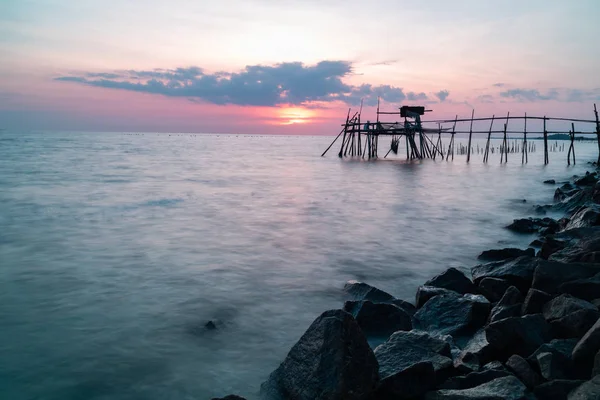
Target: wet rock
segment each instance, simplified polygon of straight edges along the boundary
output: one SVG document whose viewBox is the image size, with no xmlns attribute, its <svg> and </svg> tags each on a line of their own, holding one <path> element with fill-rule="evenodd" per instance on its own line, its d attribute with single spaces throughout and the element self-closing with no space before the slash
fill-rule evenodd
<svg viewBox="0 0 600 400">
<path fill-rule="evenodd" d="M 498 361 L 491 361 L 483 366 L 482 369 L 483 371 L 488 370 L 506 370 L 505 365 Z"/>
<path fill-rule="evenodd" d="M 529 246 L 536 248 L 541 248 L 543 245 L 545 241 L 546 240 L 536 239 L 529 244 Z"/>
<path fill-rule="evenodd" d="M 341 399 L 369 399 L 375 388 L 378 378 L 378 363 L 365 337 L 358 324 L 350 314 L 341 310 L 329 310 L 320 315 L 292 348 L 284 361 L 269 377 L 261 387 L 261 395 L 266 399 Z"/>
<path fill-rule="evenodd" d="M 595 264 L 577 263 L 563 263 L 555 261 L 546 261 L 540 260 L 534 273 L 532 285 L 533 288 L 552 294 L 557 293 L 560 285 L 566 282 L 588 278 L 600 273 L 600 265 Z"/>
<path fill-rule="evenodd" d="M 599 204 L 600 202 L 600 183 L 596 183 L 596 184 L 593 189 L 592 196 L 592 201 L 597 204 Z"/>
<path fill-rule="evenodd" d="M 532 218 L 516 219 L 509 225 L 505 228 L 518 233 L 534 233 L 538 232 L 541 228 L 548 228 L 548 233 L 552 232 L 556 232 L 558 229 L 558 223 L 554 219 L 547 217 L 543 218 Z"/>
<path fill-rule="evenodd" d="M 589 301 L 596 299 L 600 294 L 600 273 L 599 273 L 590 278 L 579 279 L 561 284 L 558 289 L 558 292 L 563 293 L 567 293 L 582 299 Z"/>
<path fill-rule="evenodd" d="M 400 331 L 395 333 L 384 343 L 378 346 L 375 350 L 375 355 L 379 364 L 379 373 L 382 380 L 388 379 L 417 364 L 422 363 L 431 363 L 435 372 L 439 379 L 450 374 L 453 368 L 453 362 L 451 358 L 450 345 L 443 340 L 434 337 L 425 332 L 412 330 L 408 332 Z"/>
<path fill-rule="evenodd" d="M 479 265 L 472 269 L 472 273 L 475 283 L 479 284 L 482 279 L 490 277 L 503 279 L 508 281 L 512 285 L 517 287 L 522 293 L 526 293 L 530 286 L 537 266 L 540 260 L 536 258 L 526 256 L 522 256 L 513 260 L 495 262 Z"/>
<path fill-rule="evenodd" d="M 432 298 L 421 307 L 414 316 L 416 326 L 420 329 L 437 334 L 460 335 L 474 332 L 485 324 L 490 308 L 490 303 L 486 298 L 480 295 L 473 295 L 443 294 Z"/>
<path fill-rule="evenodd" d="M 594 361 L 593 369 L 592 372 L 592 376 L 595 376 L 600 375 L 600 351 L 598 351 L 595 356 Z"/>
<path fill-rule="evenodd" d="M 506 291 L 511 285 L 507 280 L 502 279 L 498 278 L 493 278 L 489 277 L 487 278 L 483 278 L 479 283 L 479 290 L 486 298 L 492 302 L 496 302 L 500 300 Z"/>
<path fill-rule="evenodd" d="M 510 371 L 512 371 L 528 388 L 532 389 L 536 386 L 542 383 L 542 378 L 533 370 L 529 364 L 525 359 L 518 355 L 512 355 L 508 360 L 506 364 Z"/>
<path fill-rule="evenodd" d="M 458 358 L 461 361 L 465 359 L 467 366 L 471 366 L 471 370 L 476 371 L 482 364 L 486 364 L 492 357 L 493 350 L 487 340 L 484 328 L 480 329 L 468 341 L 465 345 Z"/>
<path fill-rule="evenodd" d="M 568 198 L 572 196 L 576 193 L 580 191 L 581 190 L 577 188 L 570 183 L 565 183 L 560 187 L 555 190 L 554 197 L 554 201 L 557 202 L 561 202 Z"/>
<path fill-rule="evenodd" d="M 552 255 L 557 252 L 564 249 L 567 244 L 567 242 L 555 239 L 551 236 L 547 236 L 545 240 L 542 245 L 539 253 L 539 257 L 546 260 Z"/>
<path fill-rule="evenodd" d="M 400 299 L 396 299 L 390 302 L 392 304 L 400 308 L 410 315 L 413 316 L 416 311 L 416 307 L 412 304 L 406 301 Z"/>
<path fill-rule="evenodd" d="M 581 375 L 580 370 L 573 363 L 571 356 L 572 351 L 577 343 L 578 339 L 555 339 L 542 345 L 527 359 L 532 365 L 538 363 L 538 356 L 544 353 L 548 353 L 552 354 L 553 358 L 560 367 L 565 375 L 570 379 L 575 378 Z"/>
<path fill-rule="evenodd" d="M 210 400 L 246 400 L 246 399 L 240 396 L 236 395 L 227 395 L 227 396 L 220 398 L 214 398 Z"/>
<path fill-rule="evenodd" d="M 456 292 L 447 289 L 429 286 L 421 286 L 417 289 L 416 298 L 416 308 L 418 309 L 422 307 L 428 300 L 436 296 L 444 294 L 449 295 L 456 294 Z"/>
<path fill-rule="evenodd" d="M 575 213 L 571 217 L 570 222 L 566 225 L 565 229 L 570 229 L 596 226 L 600 225 L 600 208 L 595 205 L 593 206 L 585 207 Z"/>
<path fill-rule="evenodd" d="M 539 368 L 541 376 L 547 380 L 564 379 L 566 375 L 563 369 L 563 366 L 560 362 L 559 358 L 550 352 L 543 352 L 536 355 L 537 364 Z"/>
<path fill-rule="evenodd" d="M 556 184 L 556 181 L 553 179 L 548 179 L 550 180 L 546 180 L 542 183 L 547 184 L 552 184 L 552 185 Z"/>
<path fill-rule="evenodd" d="M 494 307 L 490 313 L 490 322 L 494 322 L 509 317 L 516 317 L 520 316 L 523 301 L 523 297 L 520 291 L 515 286 L 510 286 L 501 299 Z"/>
<path fill-rule="evenodd" d="M 211 320 L 205 324 L 205 328 L 209 330 L 213 330 L 217 328 L 215 323 Z"/>
<path fill-rule="evenodd" d="M 479 372 L 472 372 L 464 376 L 457 376 L 449 379 L 439 386 L 439 389 L 453 389 L 462 390 L 472 388 L 486 383 L 498 378 L 509 376 L 512 375 L 500 364 L 503 369 L 491 369 Z"/>
<path fill-rule="evenodd" d="M 591 200 L 592 194 L 592 188 L 587 188 L 582 190 L 576 189 L 570 192 L 566 193 L 564 198 L 558 203 L 554 205 L 554 209 L 566 212 L 567 214 L 571 214 L 577 211 L 580 207 L 584 206 Z"/>
<path fill-rule="evenodd" d="M 582 309 L 550 322 L 553 334 L 554 337 L 561 338 L 581 338 L 594 324 L 600 316 L 600 312 L 588 309 Z"/>
<path fill-rule="evenodd" d="M 424 400 L 525 400 L 530 398 L 527 392 L 527 388 L 515 376 L 505 376 L 507 377 L 498 378 L 478 386 L 472 388 L 461 390 L 449 389 L 445 389 L 427 393 Z"/>
<path fill-rule="evenodd" d="M 585 173 L 587 174 L 583 177 L 576 180 L 575 183 L 578 186 L 591 186 L 595 185 L 598 181 L 598 178 L 596 173 Z"/>
<path fill-rule="evenodd" d="M 568 396 L 568 400 L 585 400 L 600 399 L 600 376 L 596 376 L 590 380 L 581 384 L 576 388 L 571 391 Z"/>
<path fill-rule="evenodd" d="M 476 287 L 470 279 L 462 272 L 455 268 L 450 268 L 426 282 L 424 286 L 441 288 L 451 290 L 460 294 L 477 293 Z"/>
<path fill-rule="evenodd" d="M 436 377 L 433 365 L 429 362 L 420 362 L 396 373 L 382 378 L 374 396 L 376 399 L 387 400 L 409 400 L 422 397 L 428 391 L 435 387 L 436 383 Z"/>
<path fill-rule="evenodd" d="M 354 281 L 350 281 L 344 285 L 344 291 L 350 296 L 352 300 L 368 300 L 374 303 L 383 303 L 390 302 L 396 299 L 390 294 L 372 286 L 365 283 Z"/>
<path fill-rule="evenodd" d="M 580 380 L 554 380 L 552 381 L 546 382 L 538 386 L 534 390 L 534 394 L 538 399 L 549 400 L 568 400 L 568 394 L 583 383 L 586 381 Z"/>
<path fill-rule="evenodd" d="M 407 331 L 412 329 L 412 323 L 410 315 L 400 308 L 392 304 L 382 303 L 374 303 L 370 301 L 365 301 L 355 302 L 353 301 L 344 303 L 344 310 L 352 314 L 360 327 L 368 337 L 388 337 L 393 333 L 399 330 Z"/>
<path fill-rule="evenodd" d="M 527 356 L 534 352 L 541 345 L 551 340 L 551 334 L 550 327 L 541 314 L 522 316 L 503 319 L 490 324 L 485 328 L 486 338 L 493 350 L 494 357 L 499 360 L 504 360 L 512 354 Z"/>
<path fill-rule="evenodd" d="M 598 320 L 585 334 L 578 342 L 572 352 L 572 358 L 574 362 L 579 362 L 583 364 L 591 364 L 594 356 L 600 349 L 600 320 Z"/>
<path fill-rule="evenodd" d="M 543 307 L 546 303 L 552 299 L 551 295 L 545 292 L 531 288 L 528 292 L 523 303 L 522 310 L 522 315 L 542 313 Z"/>
<path fill-rule="evenodd" d="M 480 367 L 480 362 L 478 356 L 470 352 L 464 352 L 459 350 L 458 356 L 453 357 L 453 365 L 458 373 L 463 374 L 467 374 L 473 372 L 479 371 Z"/>
<path fill-rule="evenodd" d="M 586 301 L 567 294 L 561 294 L 544 305 L 543 312 L 544 317 L 548 320 L 558 319 L 577 311 L 585 309 L 597 311 L 597 307 Z"/>
<path fill-rule="evenodd" d="M 512 259 L 522 256 L 528 256 L 532 257 L 535 256 L 535 251 L 531 248 L 524 250 L 517 248 L 506 248 L 502 249 L 495 249 L 484 251 L 477 258 L 481 260 L 494 261 L 499 261 L 503 260 Z"/>
</svg>

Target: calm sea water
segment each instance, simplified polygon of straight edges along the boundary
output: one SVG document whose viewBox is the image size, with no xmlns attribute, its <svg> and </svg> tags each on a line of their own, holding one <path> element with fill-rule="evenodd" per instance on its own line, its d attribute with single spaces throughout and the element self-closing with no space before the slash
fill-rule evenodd
<svg viewBox="0 0 600 400">
<path fill-rule="evenodd" d="M 585 170 L 585 162 L 596 157 L 596 144 L 576 143 L 579 166 L 566 167 L 566 153 L 552 153 L 549 167 L 542 166 L 541 141 L 528 166 L 522 166 L 518 155 L 509 155 L 508 165 L 500 165 L 498 153 L 484 166 L 478 154 L 468 166 L 463 155 L 451 162 L 429 161 L 407 163 L 400 156 L 374 162 L 339 160 L 333 150 L 325 159 L 320 157 L 331 137 L 53 133 L 20 134 L 3 132 L 0 141 L 0 399 L 203 399 L 235 392 L 253 399 L 262 381 L 274 370 L 314 318 L 327 309 L 342 306 L 342 286 L 350 278 L 365 281 L 411 301 L 418 285 L 447 267 L 471 267 L 478 253 L 489 248 L 526 245 L 531 239 L 502 229 L 515 217 L 531 215 L 533 204 L 550 202 L 555 187 L 541 184 L 547 178 L 563 179 Z M 209 319 L 219 327 L 211 332 L 203 327 Z"/>
</svg>

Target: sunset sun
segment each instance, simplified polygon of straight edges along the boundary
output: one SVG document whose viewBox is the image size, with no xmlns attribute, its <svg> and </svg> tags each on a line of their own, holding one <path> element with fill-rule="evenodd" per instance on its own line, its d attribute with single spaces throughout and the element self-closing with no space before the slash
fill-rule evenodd
<svg viewBox="0 0 600 400">
<path fill-rule="evenodd" d="M 283 108 L 278 111 L 279 124 L 283 125 L 287 125 L 309 123 L 316 116 L 314 111 L 299 107 L 289 107 L 287 108 Z"/>
</svg>

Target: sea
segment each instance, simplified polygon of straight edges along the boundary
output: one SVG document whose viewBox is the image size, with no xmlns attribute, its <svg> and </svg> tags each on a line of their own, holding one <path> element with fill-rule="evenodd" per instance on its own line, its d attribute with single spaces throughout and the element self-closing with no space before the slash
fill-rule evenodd
<svg viewBox="0 0 600 400">
<path fill-rule="evenodd" d="M 343 285 L 353 279 L 371 284 L 411 302 L 419 285 L 451 266 L 466 270 L 477 264 L 477 254 L 491 248 L 526 247 L 535 237 L 515 234 L 504 228 L 515 218 L 537 216 L 534 205 L 551 203 L 555 185 L 542 184 L 546 179 L 566 180 L 591 168 L 586 162 L 597 159 L 596 142 L 575 142 L 577 165 L 566 166 L 567 152 L 550 152 L 550 165 L 543 166 L 542 141 L 536 141 L 536 149 L 522 165 L 520 154 L 508 154 L 508 162 L 501 164 L 497 148 L 485 165 L 482 160 L 483 141 L 474 139 L 471 163 L 458 153 L 453 160 L 407 161 L 402 140 L 399 152 L 384 158 L 390 143 L 381 140 L 379 160 L 338 159 L 339 141 L 325 157 L 320 156 L 334 138 L 327 136 L 294 136 L 139 133 L 27 132 L 0 132 L 0 398 L 10 400 L 40 399 L 46 400 L 99 399 L 124 400 L 208 399 L 234 393 L 256 400 L 261 382 L 276 368 L 313 320 L 325 310 L 343 307 Z M 216 329 L 205 326 L 211 320 Z"/>
</svg>

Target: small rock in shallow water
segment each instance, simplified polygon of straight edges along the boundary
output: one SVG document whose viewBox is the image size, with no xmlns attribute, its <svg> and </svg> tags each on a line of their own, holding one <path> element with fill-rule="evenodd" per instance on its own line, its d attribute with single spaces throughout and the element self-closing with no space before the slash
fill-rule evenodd
<svg viewBox="0 0 600 400">
<path fill-rule="evenodd" d="M 214 322 L 211 320 L 212 321 L 208 321 L 205 325 L 205 328 L 209 330 L 213 330 L 217 328 Z"/>
<path fill-rule="evenodd" d="M 499 261 L 503 260 L 512 259 L 522 256 L 527 256 L 534 257 L 535 253 L 534 249 L 530 248 L 524 250 L 517 248 L 505 248 L 503 249 L 495 249 L 483 251 L 478 257 L 478 259 L 492 261 Z"/>
<path fill-rule="evenodd" d="M 450 268 L 442 273 L 427 281 L 424 285 L 425 286 L 441 288 L 451 290 L 460 294 L 477 293 L 476 287 L 470 279 L 462 272 L 455 268 Z"/>
<path fill-rule="evenodd" d="M 556 184 L 556 181 L 554 179 L 550 179 L 543 182 L 545 184 Z"/>
<path fill-rule="evenodd" d="M 351 296 L 351 300 L 368 300 L 375 303 L 382 303 L 394 301 L 395 297 L 377 288 L 362 282 L 352 281 L 346 283 L 344 287 L 344 291 Z"/>
</svg>

